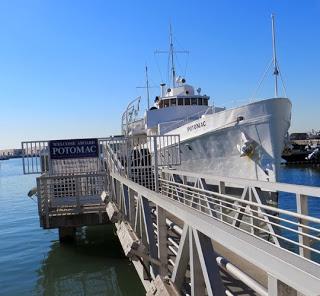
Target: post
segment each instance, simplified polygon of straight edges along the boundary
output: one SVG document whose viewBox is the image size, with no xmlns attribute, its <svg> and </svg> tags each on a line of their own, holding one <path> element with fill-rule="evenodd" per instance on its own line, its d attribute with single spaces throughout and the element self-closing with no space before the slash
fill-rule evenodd
<svg viewBox="0 0 320 296">
<path fill-rule="evenodd" d="M 166 212 L 161 207 L 157 206 L 157 228 L 158 248 L 158 257 L 160 261 L 161 265 L 160 266 L 160 275 L 163 277 L 167 275 L 168 273 L 168 269 L 167 271 L 168 265 L 168 247 L 167 242 L 168 238 L 167 235 L 166 216 Z"/>
<path fill-rule="evenodd" d="M 270 274 L 268 274 L 268 295 L 273 296 L 293 296 L 302 295 L 294 289 L 282 282 L 272 275 Z"/>
<path fill-rule="evenodd" d="M 80 196 L 81 189 L 80 186 L 81 188 L 81 184 L 80 182 L 82 177 L 75 177 L 75 189 L 76 205 L 78 213 L 79 215 L 81 211 Z"/>
<path fill-rule="evenodd" d="M 63 243 L 64 242 L 70 242 L 74 241 L 76 232 L 76 228 L 74 227 L 59 227 L 59 241 Z"/>
<path fill-rule="evenodd" d="M 22 142 L 21 145 L 22 150 L 22 154 L 23 168 L 23 174 L 25 175 L 26 174 L 25 165 L 25 154 L 26 156 L 24 148 L 24 142 Z"/>
<path fill-rule="evenodd" d="M 308 197 L 305 195 L 300 194 L 296 194 L 297 212 L 298 214 L 307 215 L 308 215 Z M 299 235 L 299 243 L 305 246 L 309 247 L 310 243 L 309 238 L 304 235 L 303 234 L 308 232 L 308 231 L 309 230 L 302 226 L 298 226 L 298 231 L 304 233 Z M 302 247 L 299 247 L 299 254 L 304 257 L 310 259 L 311 254 L 310 250 Z M 307 225 L 308 222 L 303 219 L 300 219 L 300 224 L 303 225 Z"/>
<path fill-rule="evenodd" d="M 52 179 L 44 178 L 42 181 L 43 182 L 44 190 L 39 190 L 41 198 L 44 199 L 44 203 L 45 217 L 45 228 L 49 228 L 49 223 L 50 225 L 49 218 L 49 194 L 51 194 L 51 183 L 50 181 L 48 185 L 48 180 L 50 180 Z M 42 192 L 44 195 L 45 196 L 41 196 Z M 48 188 L 49 185 L 49 190 Z M 41 180 L 40 183 L 41 184 Z M 51 202 L 51 199 L 50 200 Z"/>
<path fill-rule="evenodd" d="M 224 207 L 223 206 L 223 201 L 221 196 L 219 201 L 220 207 L 220 217 L 221 221 L 224 221 L 225 219 L 225 215 L 224 217 L 225 212 L 226 212 Z M 219 193 L 221 194 L 225 194 L 225 182 L 221 181 L 219 183 Z"/>
<path fill-rule="evenodd" d="M 153 136 L 154 144 L 153 150 L 154 148 L 154 159 L 155 157 L 154 164 L 154 170 L 155 186 L 155 191 L 158 192 L 159 192 L 159 183 L 158 166 L 158 158 L 157 141 L 157 136 Z"/>
</svg>

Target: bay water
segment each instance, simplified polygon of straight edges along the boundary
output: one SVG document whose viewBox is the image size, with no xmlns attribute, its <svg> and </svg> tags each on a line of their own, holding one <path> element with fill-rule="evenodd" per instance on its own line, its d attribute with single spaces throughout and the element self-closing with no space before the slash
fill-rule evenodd
<svg viewBox="0 0 320 296">
<path fill-rule="evenodd" d="M 56 230 L 44 230 L 40 228 L 36 202 L 27 197 L 27 193 L 35 184 L 35 175 L 22 175 L 22 159 L 13 159 L 0 162 L 0 295 L 10 296 L 19 295 L 59 295 L 63 296 L 82 295 L 146 295 L 131 262 L 124 256 L 112 226 L 83 227 L 77 234 L 76 242 L 72 244 L 60 244 L 58 240 L 58 234 Z M 307 167 L 283 167 L 280 176 L 281 182 L 316 186 L 320 186 L 320 169 Z M 279 201 L 279 207 L 286 209 L 296 209 L 295 201 L 290 195 L 282 194 Z M 311 214 L 320 217 L 320 204 L 318 199 L 311 199 L 309 206 Z"/>
<path fill-rule="evenodd" d="M 132 264 L 123 254 L 114 229 L 111 225 L 92 227 L 84 227 L 77 234 L 77 241 L 72 244 L 59 244 L 57 230 L 44 230 L 40 228 L 36 202 L 27 197 L 27 193 L 35 184 L 35 175 L 22 175 L 22 159 L 11 159 L 0 162 L 0 295 L 10 296 L 21 295 L 59 295 L 63 296 L 84 295 L 103 295 L 118 296 L 145 295 L 145 292 Z"/>
</svg>

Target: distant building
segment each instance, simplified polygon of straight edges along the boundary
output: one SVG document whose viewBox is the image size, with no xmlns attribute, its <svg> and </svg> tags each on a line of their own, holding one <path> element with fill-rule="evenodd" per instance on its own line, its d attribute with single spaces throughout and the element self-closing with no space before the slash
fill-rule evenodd
<svg viewBox="0 0 320 296">
<path fill-rule="evenodd" d="M 300 140 L 305 140 L 309 139 L 308 133 L 294 133 L 290 134 L 290 139 L 291 141 Z"/>
<path fill-rule="evenodd" d="M 21 157 L 22 155 L 22 149 L 2 149 L 4 150 L 0 150 L 0 156 L 5 156 L 14 157 L 12 158 L 17 157 Z"/>
</svg>

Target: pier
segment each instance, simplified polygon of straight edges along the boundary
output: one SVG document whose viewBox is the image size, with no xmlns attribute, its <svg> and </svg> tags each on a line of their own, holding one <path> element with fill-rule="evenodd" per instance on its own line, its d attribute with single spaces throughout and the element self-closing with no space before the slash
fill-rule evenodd
<svg viewBox="0 0 320 296">
<path fill-rule="evenodd" d="M 58 228 L 62 240 L 73 235 L 74 227 L 113 223 L 125 255 L 132 261 L 148 295 L 309 295 L 320 295 L 320 219 L 308 207 L 308 199 L 320 199 L 320 188 L 199 174 L 179 170 L 180 158 L 180 140 L 178 135 L 158 136 L 112 137 L 109 138 L 55 141 L 22 142 L 24 174 L 39 174 L 35 191 L 37 196 L 40 225 L 45 229 Z M 296 207 L 292 209 L 280 209 L 277 202 L 280 195 L 295 201 Z"/>
</svg>

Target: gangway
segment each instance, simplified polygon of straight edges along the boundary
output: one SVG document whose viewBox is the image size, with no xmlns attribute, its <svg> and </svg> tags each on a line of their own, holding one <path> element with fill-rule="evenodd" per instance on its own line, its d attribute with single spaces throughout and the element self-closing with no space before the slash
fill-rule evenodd
<svg viewBox="0 0 320 296">
<path fill-rule="evenodd" d="M 179 137 L 168 138 L 156 136 L 144 137 L 113 137 L 98 140 L 99 150 L 96 164 L 100 171 L 93 174 L 95 178 L 101 175 L 101 182 L 89 182 L 95 191 L 90 196 L 100 197 L 107 217 L 102 219 L 115 224 L 120 242 L 124 252 L 132 261 L 146 290 L 146 295 L 320 295 L 320 215 L 309 209 L 310 199 L 318 201 L 320 197 L 320 188 L 289 184 L 265 182 L 221 176 L 203 175 L 179 170 Z M 296 204 L 295 208 L 280 208 L 268 202 L 274 194 L 280 198 L 284 196 Z M 61 178 L 68 189 L 76 187 L 72 180 L 79 175 L 91 175 L 81 169 L 77 174 L 71 173 L 66 174 Z M 48 165 L 45 172 L 38 178 L 45 180 L 52 169 L 52 160 L 47 158 Z M 33 157 L 32 153 L 26 153 L 25 163 Z M 39 200 L 47 195 L 47 190 L 39 193 Z M 75 162 L 69 168 L 74 166 L 80 169 L 79 163 Z M 78 204 L 82 201 L 76 198 Z"/>
</svg>

